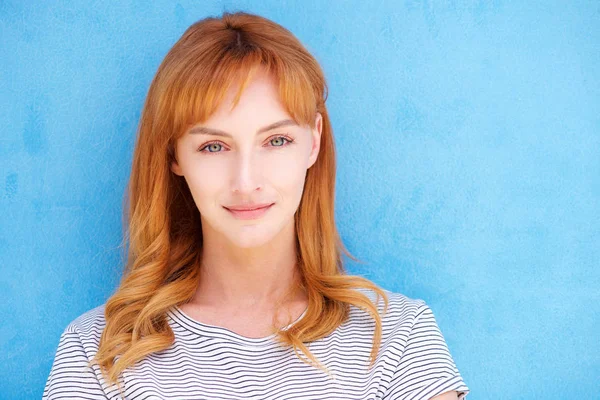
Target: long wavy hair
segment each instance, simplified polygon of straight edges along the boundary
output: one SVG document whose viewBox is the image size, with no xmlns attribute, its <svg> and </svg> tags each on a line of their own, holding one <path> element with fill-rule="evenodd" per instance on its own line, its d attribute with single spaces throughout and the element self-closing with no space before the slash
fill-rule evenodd
<svg viewBox="0 0 600 400">
<path fill-rule="evenodd" d="M 342 244 L 334 219 L 334 202 L 336 163 L 334 139 L 326 107 L 327 87 L 323 72 L 316 60 L 290 31 L 269 19 L 243 12 L 225 13 L 219 18 L 210 16 L 191 25 L 166 55 L 151 83 L 139 122 L 130 178 L 125 198 L 125 241 L 127 259 L 120 285 L 105 305 L 105 326 L 93 363 L 97 363 L 108 384 L 118 384 L 120 373 L 149 354 L 168 348 L 174 342 L 174 335 L 168 323 L 167 312 L 173 307 L 190 301 L 199 284 L 202 231 L 200 215 L 185 180 L 171 171 L 170 166 L 175 156 L 175 141 L 193 125 L 205 121 L 216 110 L 232 82 L 241 82 L 234 105 L 257 68 L 264 68 L 271 73 L 277 83 L 280 100 L 291 117 L 298 123 L 313 128 L 317 111 L 322 115 L 321 147 L 317 160 L 307 172 L 302 196 L 295 218 L 297 262 L 301 282 L 296 287 L 305 290 L 308 297 L 308 308 L 303 318 L 287 329 L 273 329 L 280 344 L 293 347 L 295 353 L 303 362 L 324 369 L 304 344 L 327 336 L 348 319 L 351 304 L 370 313 L 375 322 L 370 367 L 374 364 L 381 342 L 381 319 L 378 308 L 360 288 L 373 290 L 384 299 L 387 313 L 388 301 L 385 291 L 364 277 L 346 275 L 341 253 L 356 261 Z M 298 349 L 309 358 L 304 360 Z"/>
</svg>

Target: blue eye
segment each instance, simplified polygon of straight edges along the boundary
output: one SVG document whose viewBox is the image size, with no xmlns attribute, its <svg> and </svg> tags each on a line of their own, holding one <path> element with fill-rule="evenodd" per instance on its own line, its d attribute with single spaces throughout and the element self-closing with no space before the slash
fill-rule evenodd
<svg viewBox="0 0 600 400">
<path fill-rule="evenodd" d="M 273 146 L 276 147 L 281 147 L 285 145 L 287 140 L 288 143 L 290 140 L 282 136 L 278 136 L 270 140 L 271 144 L 274 140 L 279 139 L 283 139 L 283 144 L 282 142 L 281 146 Z"/>
<path fill-rule="evenodd" d="M 197 151 L 203 153 L 219 153 L 220 151 L 218 149 L 223 146 L 220 142 L 216 141 L 214 142 L 210 142 L 199 147 Z M 278 139 L 282 139 L 282 143 L 279 145 L 270 146 L 273 147 L 285 147 L 294 141 L 293 139 L 285 135 L 279 135 L 271 138 L 270 137 L 269 144 Z M 206 151 L 206 149 L 210 149 L 210 146 L 220 146 L 214 151 L 209 151 L 211 150 Z"/>
<path fill-rule="evenodd" d="M 208 149 L 209 149 L 211 145 L 212 146 L 222 146 L 218 143 L 210 143 L 204 147 Z M 209 153 L 213 153 L 213 151 L 208 151 Z M 199 150 L 201 151 L 204 149 Z M 219 151 L 214 151 L 217 152 Z"/>
</svg>

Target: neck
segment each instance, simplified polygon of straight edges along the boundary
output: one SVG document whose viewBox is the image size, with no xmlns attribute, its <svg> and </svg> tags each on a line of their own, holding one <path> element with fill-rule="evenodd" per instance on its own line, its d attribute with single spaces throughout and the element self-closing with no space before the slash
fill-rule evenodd
<svg viewBox="0 0 600 400">
<path fill-rule="evenodd" d="M 197 304 L 228 309 L 265 310 L 272 309 L 285 300 L 288 291 L 300 282 L 300 275 L 297 264 L 296 242 L 294 221 L 292 220 L 272 241 L 260 247 L 252 248 L 239 248 L 226 241 L 222 240 L 213 232 L 206 232 L 203 244 L 199 285 L 192 301 Z M 304 294 L 292 293 L 289 301 L 295 301 Z"/>
</svg>

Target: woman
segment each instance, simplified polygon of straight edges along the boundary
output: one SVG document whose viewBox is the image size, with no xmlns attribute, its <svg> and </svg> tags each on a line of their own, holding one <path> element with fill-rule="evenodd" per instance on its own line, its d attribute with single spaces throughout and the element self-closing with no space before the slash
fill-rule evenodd
<svg viewBox="0 0 600 400">
<path fill-rule="evenodd" d="M 345 274 L 341 253 L 351 256 L 342 245 L 334 222 L 335 151 L 332 131 L 326 108 L 326 83 L 319 64 L 289 31 L 268 19 L 245 13 L 225 14 L 220 18 L 208 18 L 193 24 L 167 54 L 151 84 L 141 117 L 128 192 L 128 262 L 121 284 L 106 304 L 84 313 L 64 330 L 44 392 L 44 398 L 211 399 L 463 399 L 469 391 L 454 363 L 432 313 L 424 301 L 384 290 L 365 278 Z"/>
</svg>

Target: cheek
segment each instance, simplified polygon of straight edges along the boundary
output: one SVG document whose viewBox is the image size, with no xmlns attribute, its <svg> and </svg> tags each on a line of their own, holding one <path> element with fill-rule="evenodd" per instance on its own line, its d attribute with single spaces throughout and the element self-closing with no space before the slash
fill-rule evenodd
<svg viewBox="0 0 600 400">
<path fill-rule="evenodd" d="M 185 179 L 197 205 L 204 203 L 210 202 L 222 187 L 224 180 L 222 169 L 212 168 L 204 166 L 201 168 L 197 168 L 186 170 Z"/>
<path fill-rule="evenodd" d="M 293 155 L 291 152 L 285 157 L 271 159 L 272 163 L 265 168 L 265 174 L 266 180 L 275 186 L 279 190 L 284 191 L 289 195 L 293 195 L 297 196 L 302 191 L 305 177 L 306 175 L 306 168 L 307 158 L 302 154 L 294 153 Z"/>
</svg>

